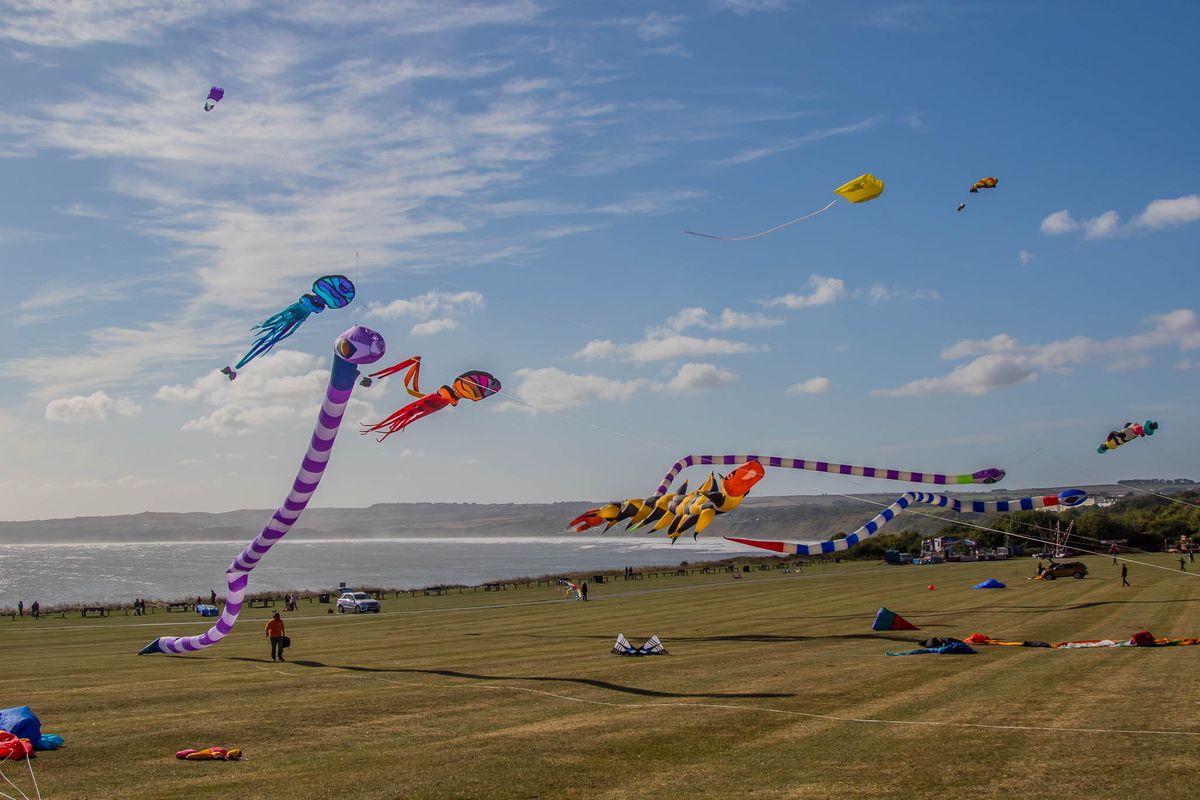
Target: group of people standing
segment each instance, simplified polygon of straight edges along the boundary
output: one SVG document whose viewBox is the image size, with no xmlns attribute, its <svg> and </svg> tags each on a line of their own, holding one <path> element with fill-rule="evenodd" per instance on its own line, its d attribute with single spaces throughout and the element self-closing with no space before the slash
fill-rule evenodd
<svg viewBox="0 0 1200 800">
<path fill-rule="evenodd" d="M 39 602 L 36 600 L 29 606 L 30 616 L 34 619 L 38 619 L 40 615 L 40 611 L 41 607 Z M 19 600 L 17 606 L 19 616 L 24 616 L 25 608 L 23 601 Z"/>
</svg>

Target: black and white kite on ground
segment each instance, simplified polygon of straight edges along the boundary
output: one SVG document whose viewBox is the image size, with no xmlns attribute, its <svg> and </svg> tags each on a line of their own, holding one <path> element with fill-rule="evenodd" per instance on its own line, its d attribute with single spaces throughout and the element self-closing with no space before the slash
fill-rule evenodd
<svg viewBox="0 0 1200 800">
<path fill-rule="evenodd" d="M 656 634 L 639 647 L 633 647 L 623 634 L 619 634 L 611 652 L 618 655 L 629 656 L 662 655 L 669 654 Z"/>
</svg>

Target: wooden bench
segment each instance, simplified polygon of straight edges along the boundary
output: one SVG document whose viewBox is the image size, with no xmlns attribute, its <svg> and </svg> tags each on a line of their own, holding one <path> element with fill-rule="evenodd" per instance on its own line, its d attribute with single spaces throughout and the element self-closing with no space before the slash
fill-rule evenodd
<svg viewBox="0 0 1200 800">
<path fill-rule="evenodd" d="M 108 610 L 103 607 L 85 607 L 81 609 L 81 617 L 86 618 L 93 612 L 97 614 L 97 616 L 104 617 L 108 617 Z"/>
<path fill-rule="evenodd" d="M 179 610 L 184 611 L 189 611 L 193 610 L 193 604 L 184 602 L 180 603 L 168 603 L 166 607 L 168 612 L 171 612 Z"/>
<path fill-rule="evenodd" d="M 252 608 L 262 608 L 273 607 L 277 600 L 266 598 L 249 599 L 246 602 L 247 607 Z"/>
</svg>

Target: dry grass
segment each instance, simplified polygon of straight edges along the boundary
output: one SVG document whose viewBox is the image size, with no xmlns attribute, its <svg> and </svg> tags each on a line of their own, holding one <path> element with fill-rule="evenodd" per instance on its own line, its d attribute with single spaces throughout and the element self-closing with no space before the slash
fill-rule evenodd
<svg viewBox="0 0 1200 800">
<path fill-rule="evenodd" d="M 593 586 L 592 603 L 563 602 L 552 588 L 387 600 L 384 614 L 361 617 L 318 614 L 307 604 L 288 618 L 292 662 L 271 664 L 261 628 L 265 611 L 244 617 L 233 637 L 201 656 L 137 658 L 136 650 L 158 634 L 192 634 L 207 623 L 176 617 L 0 621 L 6 668 L 0 684 L 3 704 L 29 704 L 69 745 L 34 762 L 45 798 L 361 798 L 556 797 L 947 797 L 1194 797 L 1200 738 L 1196 714 L 1200 693 L 1192 680 L 1200 648 L 1124 649 L 1074 652 L 984 647 L 977 656 L 884 657 L 927 635 L 985 634 L 1023 639 L 1124 637 L 1141 628 L 1172 637 L 1200 633 L 1200 580 L 1136 566 L 1124 591 L 1111 563 L 1093 557 L 1090 579 L 1029 583 L 1032 561 L 903 568 L 851 563 L 790 575 L 754 572 L 735 582 L 727 573 Z M 658 632 L 671 652 L 670 657 L 629 659 L 607 654 L 620 631 L 635 641 Z M 248 757 L 241 763 L 179 763 L 174 750 L 211 744 L 242 746 Z M 919 633 L 872 634 L 868 625 L 882 603 L 922 626 Z M 1011 585 L 1007 591 L 971 591 L 971 585 L 991 575 Z M 28 790 L 28 775 L 7 763 L 3 771 Z"/>
</svg>

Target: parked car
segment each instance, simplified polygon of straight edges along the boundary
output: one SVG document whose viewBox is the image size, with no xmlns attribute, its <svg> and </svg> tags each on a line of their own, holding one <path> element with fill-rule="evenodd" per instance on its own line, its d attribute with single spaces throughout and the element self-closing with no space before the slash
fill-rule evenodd
<svg viewBox="0 0 1200 800">
<path fill-rule="evenodd" d="M 373 598 L 365 592 L 342 592 L 337 601 L 337 606 L 339 613 L 362 613 L 369 612 L 378 613 L 382 610 L 378 600 Z"/>
<path fill-rule="evenodd" d="M 1063 562 L 1061 563 L 1052 563 L 1043 570 L 1042 574 L 1042 578 L 1046 580 L 1054 580 L 1059 577 L 1072 577 L 1078 579 L 1083 579 L 1088 573 L 1088 569 L 1086 565 L 1081 562 Z"/>
</svg>

